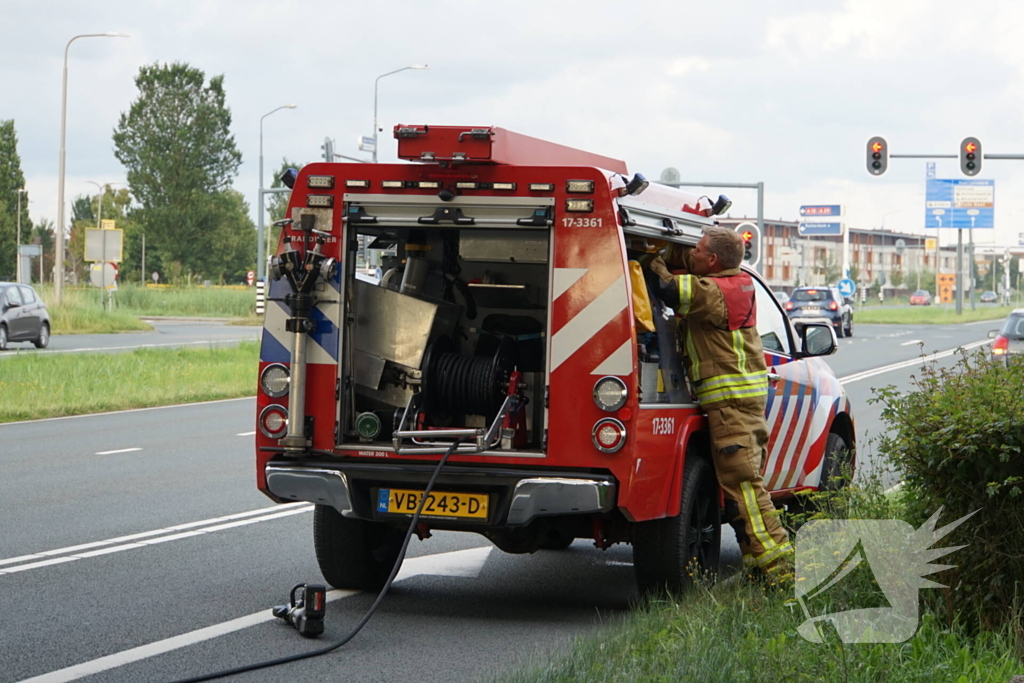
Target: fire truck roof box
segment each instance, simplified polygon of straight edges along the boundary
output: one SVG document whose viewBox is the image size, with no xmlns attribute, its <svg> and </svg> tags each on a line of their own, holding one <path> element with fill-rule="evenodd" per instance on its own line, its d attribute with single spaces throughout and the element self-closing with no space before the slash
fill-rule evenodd
<svg viewBox="0 0 1024 683">
<path fill-rule="evenodd" d="M 459 163 L 478 163 L 544 166 L 591 166 L 627 175 L 627 167 L 623 161 L 516 133 L 497 127 L 443 126 L 411 125 L 397 124 L 393 135 L 398 141 L 398 156 L 403 159 L 425 162 L 449 161 Z"/>
</svg>

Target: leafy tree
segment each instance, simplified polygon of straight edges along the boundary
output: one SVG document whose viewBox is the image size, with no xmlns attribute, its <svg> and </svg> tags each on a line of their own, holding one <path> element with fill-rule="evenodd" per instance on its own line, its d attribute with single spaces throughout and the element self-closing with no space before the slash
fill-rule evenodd
<svg viewBox="0 0 1024 683">
<path fill-rule="evenodd" d="M 897 289 L 901 287 L 905 280 L 904 274 L 901 270 L 897 269 L 890 272 L 889 277 L 889 282 L 892 287 Z"/>
<path fill-rule="evenodd" d="M 16 244 L 18 199 L 19 189 L 24 188 L 25 182 L 17 149 L 17 137 L 13 120 L 0 120 L 0 276 L 13 278 L 16 271 Z M 26 192 L 21 198 L 21 212 L 22 242 L 24 243 L 27 232 L 31 226 L 28 209 L 29 198 Z"/>
<path fill-rule="evenodd" d="M 96 214 L 93 208 L 92 196 L 86 195 L 79 195 L 74 198 L 71 207 L 71 229 L 65 245 L 66 250 L 65 268 L 70 272 L 71 282 L 76 283 L 87 281 L 88 265 L 85 259 L 85 230 L 98 227 L 96 221 Z"/>
<path fill-rule="evenodd" d="M 228 284 L 241 284 L 246 282 L 246 275 L 256 262 L 256 234 L 255 227 L 249 215 L 249 208 L 240 192 L 230 190 L 215 196 L 216 202 L 212 208 L 216 227 L 203 251 L 206 261 L 201 262 L 200 271 L 210 278 Z"/>
<path fill-rule="evenodd" d="M 40 245 L 42 249 L 42 275 L 43 281 L 51 281 L 54 265 L 56 234 L 53 222 L 44 218 L 30 228 L 31 232 L 29 237 L 30 243 Z M 34 277 L 38 277 L 40 271 L 38 261 L 33 268 Z"/>
<path fill-rule="evenodd" d="M 139 95 L 128 112 L 122 114 L 114 133 L 115 155 L 126 168 L 131 194 L 141 205 L 138 218 L 146 233 L 148 270 L 150 248 L 159 253 L 162 264 L 178 263 L 181 271 L 217 277 L 224 266 L 214 264 L 219 256 L 210 247 L 219 237 L 215 232 L 233 225 L 232 200 L 224 199 L 242 159 L 230 130 L 231 114 L 227 106 L 222 76 L 212 77 L 207 84 L 204 72 L 183 63 L 144 65 L 136 78 Z"/>
<path fill-rule="evenodd" d="M 824 276 L 824 284 L 832 284 L 838 281 L 842 273 L 841 265 L 836 261 L 835 257 L 830 250 L 823 250 L 815 265 L 816 271 Z"/>
</svg>

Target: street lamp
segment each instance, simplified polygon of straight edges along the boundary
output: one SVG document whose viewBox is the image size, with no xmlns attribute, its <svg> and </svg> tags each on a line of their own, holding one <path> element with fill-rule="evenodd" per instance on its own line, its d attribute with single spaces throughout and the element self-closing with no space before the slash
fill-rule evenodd
<svg viewBox="0 0 1024 683">
<path fill-rule="evenodd" d="M 58 198 L 56 236 L 55 273 L 54 277 L 55 291 L 55 300 L 58 305 L 62 303 L 63 268 L 64 256 L 64 197 L 65 163 L 66 120 L 67 98 L 67 61 L 69 48 L 74 41 L 80 38 L 99 37 L 129 37 L 126 33 L 108 32 L 101 34 L 86 34 L 76 35 L 68 41 L 65 49 L 63 70 L 60 152 L 59 163 Z"/>
<path fill-rule="evenodd" d="M 415 69 L 428 69 L 429 65 L 413 65 L 405 67 L 380 75 L 375 79 L 374 94 L 374 117 L 373 132 L 374 146 L 372 156 L 372 162 L 377 164 L 378 156 L 377 152 L 378 146 L 378 125 L 377 120 L 378 84 L 380 79 L 406 70 Z"/>
<path fill-rule="evenodd" d="M 265 257 L 263 236 L 265 219 L 264 214 L 264 189 L 263 184 L 264 180 L 263 171 L 263 120 L 272 114 L 282 109 L 293 109 L 298 106 L 295 104 L 287 104 L 276 108 L 261 117 L 259 129 L 260 133 L 259 144 L 260 144 L 259 161 L 259 182 L 258 205 L 258 244 L 257 267 L 257 280 L 262 281 L 264 278 Z"/>
<path fill-rule="evenodd" d="M 22 283 L 21 264 L 20 242 L 21 206 L 21 196 L 28 191 L 24 188 L 20 188 L 16 190 L 18 194 L 17 213 L 17 233 L 15 254 L 16 256 L 16 282 Z"/>
</svg>

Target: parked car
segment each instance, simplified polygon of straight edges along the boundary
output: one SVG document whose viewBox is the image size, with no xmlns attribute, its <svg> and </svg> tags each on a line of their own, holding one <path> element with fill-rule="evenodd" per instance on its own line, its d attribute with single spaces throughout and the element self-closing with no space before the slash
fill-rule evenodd
<svg viewBox="0 0 1024 683">
<path fill-rule="evenodd" d="M 784 291 L 774 291 L 772 292 L 775 297 L 780 303 L 785 304 L 790 299 L 789 294 Z"/>
<path fill-rule="evenodd" d="M 837 337 L 853 336 L 853 309 L 850 299 L 842 296 L 836 287 L 828 286 L 826 287 L 799 287 L 792 292 L 789 300 L 784 305 L 787 314 L 798 329 L 805 323 L 816 322 L 823 322 L 831 324 L 835 330 Z"/>
<path fill-rule="evenodd" d="M 931 305 L 932 301 L 931 293 L 926 290 L 917 290 L 912 293 L 909 299 L 910 305 Z"/>
<path fill-rule="evenodd" d="M 980 303 L 996 303 L 998 300 L 998 296 L 996 292 L 990 290 L 983 292 L 980 296 Z"/>
<path fill-rule="evenodd" d="M 995 362 L 1009 363 L 1011 356 L 1024 356 L 1024 308 L 1018 308 L 1011 312 L 1000 329 L 990 331 L 988 336 L 994 340 L 990 349 L 990 359 Z"/>
<path fill-rule="evenodd" d="M 0 351 L 6 350 L 10 342 L 31 342 L 38 348 L 45 348 L 49 342 L 51 323 L 45 304 L 32 287 L 8 282 L 0 282 Z"/>
</svg>

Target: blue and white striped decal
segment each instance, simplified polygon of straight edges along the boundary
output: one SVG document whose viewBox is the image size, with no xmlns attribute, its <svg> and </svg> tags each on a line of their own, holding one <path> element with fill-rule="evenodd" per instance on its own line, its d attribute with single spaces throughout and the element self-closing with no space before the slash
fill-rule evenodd
<svg viewBox="0 0 1024 683">
<path fill-rule="evenodd" d="M 310 313 L 316 322 L 316 329 L 307 342 L 307 364 L 337 364 L 340 340 L 339 327 L 341 316 L 341 268 L 335 276 L 325 284 L 318 285 L 321 291 L 314 292 L 318 302 Z M 292 335 L 285 328 L 286 319 L 292 314 L 283 301 L 290 288 L 286 280 L 270 281 L 260 358 L 261 362 L 272 362 L 289 363 L 291 358 Z"/>
</svg>

